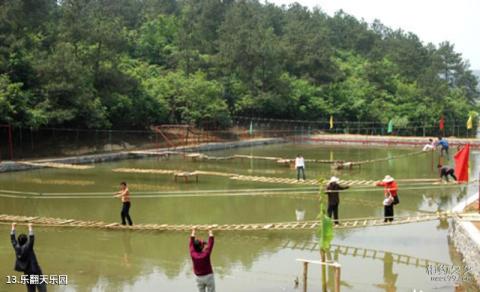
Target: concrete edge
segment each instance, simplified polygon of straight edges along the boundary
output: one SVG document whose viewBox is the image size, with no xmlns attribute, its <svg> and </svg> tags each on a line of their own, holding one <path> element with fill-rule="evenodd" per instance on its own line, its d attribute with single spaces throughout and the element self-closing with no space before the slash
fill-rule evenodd
<svg viewBox="0 0 480 292">
<path fill-rule="evenodd" d="M 473 275 L 478 286 L 480 286 L 480 231 L 471 221 L 463 221 L 457 217 L 453 217 L 452 224 L 449 230 L 449 235 L 458 253 L 462 255 L 464 263 L 470 268 Z M 478 198 L 479 193 L 477 192 L 469 196 L 464 200 L 456 205 L 452 210 L 455 212 L 463 212 L 466 207 Z"/>
</svg>

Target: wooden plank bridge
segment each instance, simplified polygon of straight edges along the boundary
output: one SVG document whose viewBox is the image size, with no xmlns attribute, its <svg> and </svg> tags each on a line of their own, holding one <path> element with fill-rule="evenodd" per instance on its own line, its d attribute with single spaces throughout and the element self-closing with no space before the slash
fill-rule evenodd
<svg viewBox="0 0 480 292">
<path fill-rule="evenodd" d="M 268 223 L 225 224 L 203 224 L 199 225 L 191 224 L 139 224 L 131 226 L 123 226 L 118 223 L 108 223 L 101 221 L 86 221 L 71 219 L 66 219 L 42 217 L 34 217 L 10 215 L 0 215 L 0 224 L 6 224 L 14 222 L 21 223 L 32 223 L 37 226 L 50 227 L 80 228 L 101 229 L 112 230 L 116 229 L 161 231 L 184 232 L 189 231 L 193 228 L 200 230 L 204 230 L 213 229 L 217 231 L 263 231 L 296 230 L 310 230 L 317 229 L 320 223 L 318 220 L 312 221 L 298 221 L 290 222 Z M 394 222 L 383 222 L 384 218 L 356 218 L 340 220 L 340 224 L 335 226 L 335 229 L 344 229 L 359 228 L 405 224 L 429 221 L 440 219 L 446 219 L 455 215 L 461 217 L 466 214 L 446 212 L 441 213 L 429 214 L 422 214 L 410 216 L 395 217 Z"/>
</svg>

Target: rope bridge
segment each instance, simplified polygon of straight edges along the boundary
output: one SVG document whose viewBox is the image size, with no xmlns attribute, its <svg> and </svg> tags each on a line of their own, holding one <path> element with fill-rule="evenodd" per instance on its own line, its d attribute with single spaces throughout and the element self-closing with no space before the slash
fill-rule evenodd
<svg viewBox="0 0 480 292">
<path fill-rule="evenodd" d="M 102 221 L 86 221 L 71 219 L 66 219 L 42 217 L 35 217 L 8 215 L 0 215 L 0 224 L 6 224 L 14 222 L 21 223 L 31 223 L 37 226 L 50 227 L 81 228 L 110 230 L 123 229 L 139 231 L 159 231 L 182 232 L 190 231 L 193 227 L 199 230 L 204 230 L 213 229 L 217 231 L 270 231 L 293 230 L 312 230 L 318 228 L 320 224 L 319 220 L 311 221 L 279 222 L 280 223 L 258 223 L 236 224 L 204 224 L 200 225 L 188 224 L 141 224 L 130 226 L 123 226 L 118 223 L 106 223 Z M 337 229 L 345 229 L 395 225 L 430 221 L 440 219 L 446 219 L 453 216 L 468 216 L 468 214 L 447 212 L 441 212 L 434 214 L 425 214 L 410 216 L 397 216 L 393 222 L 384 222 L 384 218 L 356 218 L 340 220 L 340 224 L 334 227 Z"/>
<path fill-rule="evenodd" d="M 202 175 L 228 177 L 233 180 L 258 182 L 269 183 L 273 183 L 311 185 L 327 184 L 328 179 L 308 179 L 303 181 L 299 181 L 294 178 L 268 177 L 264 176 L 253 176 L 234 173 L 205 171 L 189 171 L 169 169 L 153 169 L 131 168 L 116 168 L 111 170 L 114 172 L 127 173 L 161 174 L 171 174 L 173 175 L 177 173 L 189 173 L 193 175 Z M 340 180 L 340 184 L 349 186 L 358 185 L 370 186 L 375 184 L 379 180 Z M 417 183 L 417 182 L 430 183 L 439 182 L 439 179 L 424 178 L 426 179 L 400 179 L 396 182 Z"/>
</svg>

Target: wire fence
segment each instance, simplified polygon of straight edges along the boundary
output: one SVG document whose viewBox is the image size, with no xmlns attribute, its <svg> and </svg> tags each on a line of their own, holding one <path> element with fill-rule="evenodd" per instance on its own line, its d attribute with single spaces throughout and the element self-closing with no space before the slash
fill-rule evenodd
<svg viewBox="0 0 480 292">
<path fill-rule="evenodd" d="M 17 127 L 0 127 L 0 161 L 14 158 L 15 160 L 93 154 L 133 150 L 142 150 L 156 148 L 174 148 L 180 146 L 212 142 L 221 142 L 236 141 L 254 138 L 265 138 L 305 136 L 313 135 L 332 134 L 390 135 L 401 136 L 438 136 L 475 137 L 476 131 L 472 130 L 468 131 L 463 123 L 456 122 L 446 123 L 443 131 L 434 125 L 422 125 L 415 121 L 402 128 L 394 128 L 392 133 L 387 133 L 387 126 L 378 122 L 362 121 L 334 121 L 334 126 L 330 129 L 330 121 L 324 121 L 288 120 L 238 116 L 233 118 L 232 128 L 227 129 L 217 129 L 210 127 L 203 129 L 185 125 L 171 125 L 164 128 L 160 126 L 142 130 L 94 129 L 64 128 L 40 128 L 36 129 Z"/>
<path fill-rule="evenodd" d="M 303 120 L 295 120 L 277 119 L 254 117 L 243 117 L 239 116 L 234 118 L 234 125 L 238 127 L 249 128 L 251 124 L 254 130 L 279 130 L 288 131 L 308 135 L 312 133 L 345 134 L 380 135 L 411 136 L 443 136 L 448 137 L 452 136 L 457 137 L 475 137 L 477 131 L 473 129 L 467 130 L 465 121 L 458 121 L 454 120 L 444 123 L 444 129 L 440 129 L 438 124 L 430 124 L 416 121 L 397 127 L 394 124 L 392 133 L 388 133 L 388 125 L 384 123 L 369 121 L 333 121 L 333 127 L 330 127 L 330 120 L 324 120 L 313 121 Z"/>
</svg>

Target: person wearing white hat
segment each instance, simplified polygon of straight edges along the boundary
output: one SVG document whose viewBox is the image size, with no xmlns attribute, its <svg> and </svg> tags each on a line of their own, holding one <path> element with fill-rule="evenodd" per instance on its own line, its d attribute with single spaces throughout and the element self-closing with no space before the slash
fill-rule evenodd
<svg viewBox="0 0 480 292">
<path fill-rule="evenodd" d="M 328 196 L 328 203 L 327 214 L 331 219 L 333 214 L 334 222 L 337 226 L 339 224 L 338 217 L 338 209 L 340 201 L 339 196 L 339 191 L 344 190 L 350 188 L 347 186 L 342 186 L 339 184 L 339 180 L 340 181 L 338 177 L 332 176 L 329 181 L 326 188 L 326 192 Z"/>
<path fill-rule="evenodd" d="M 384 222 L 392 222 L 394 217 L 394 205 L 399 204 L 398 191 L 398 186 L 393 177 L 386 175 L 384 179 L 375 185 L 384 187 L 384 196 L 385 198 L 383 202 L 384 208 Z"/>
</svg>

